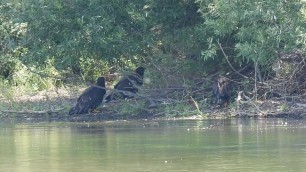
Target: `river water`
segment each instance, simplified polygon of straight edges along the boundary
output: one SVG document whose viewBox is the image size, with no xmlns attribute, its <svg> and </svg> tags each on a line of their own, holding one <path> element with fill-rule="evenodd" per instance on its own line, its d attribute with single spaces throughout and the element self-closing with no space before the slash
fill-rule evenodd
<svg viewBox="0 0 306 172">
<path fill-rule="evenodd" d="M 0 123 L 0 171 L 7 172 L 54 172 L 115 171 L 129 172 L 160 171 L 176 171 L 180 172 L 189 171 L 281 171 L 306 171 L 306 121 L 302 120 L 270 119 L 232 119 L 230 120 L 219 120 L 183 121 L 176 120 L 168 121 L 122 121 L 87 123 L 19 123 L 8 124 Z"/>
</svg>

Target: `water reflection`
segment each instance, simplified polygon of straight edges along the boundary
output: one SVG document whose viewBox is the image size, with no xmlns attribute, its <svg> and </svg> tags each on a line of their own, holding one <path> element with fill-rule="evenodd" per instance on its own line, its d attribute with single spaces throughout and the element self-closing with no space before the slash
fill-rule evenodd
<svg viewBox="0 0 306 172">
<path fill-rule="evenodd" d="M 306 164 L 306 126 L 305 121 L 301 120 L 268 119 L 258 120 L 233 119 L 231 120 L 178 121 L 133 121 L 93 123 L 51 123 L 31 124 L 14 124 L 10 125 L 0 124 L 0 171 L 90 171 L 218 171 L 303 171 Z"/>
</svg>

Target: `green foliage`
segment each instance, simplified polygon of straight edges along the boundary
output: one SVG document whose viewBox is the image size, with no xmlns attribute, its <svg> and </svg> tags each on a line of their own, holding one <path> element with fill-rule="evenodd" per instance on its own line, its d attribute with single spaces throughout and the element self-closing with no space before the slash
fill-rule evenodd
<svg viewBox="0 0 306 172">
<path fill-rule="evenodd" d="M 305 7 L 305 3 L 300 0 L 288 1 L 284 0 L 276 1 L 269 1 L 257 0 L 253 1 L 237 0 L 195 0 L 199 5 L 201 13 L 205 21 L 202 24 L 202 32 L 209 36 L 206 41 L 208 45 L 208 50 L 203 50 L 202 54 L 204 59 L 214 58 L 217 54 L 217 50 L 220 49 L 216 42 L 220 42 L 225 51 L 237 61 L 251 61 L 258 62 L 262 65 L 269 65 L 277 57 L 277 53 L 287 50 L 291 50 L 298 47 L 305 46 L 305 16 L 303 16 L 301 12 Z"/>
<path fill-rule="evenodd" d="M 181 117 L 190 116 L 196 114 L 197 114 L 197 110 L 194 109 L 194 107 L 192 107 L 192 105 L 185 103 L 181 102 L 183 103 L 177 103 L 169 105 L 167 105 L 163 108 L 163 112 L 164 112 L 166 117 L 170 118 L 175 117 Z"/>
<path fill-rule="evenodd" d="M 136 101 L 133 103 L 132 104 L 130 100 L 127 100 L 121 103 L 119 104 L 121 105 L 117 105 L 118 114 L 125 116 L 126 115 L 131 116 L 135 116 L 139 115 L 140 112 L 143 112 L 144 108 L 143 108 L 145 105 L 145 101 Z M 133 99 L 132 101 L 134 101 Z"/>
<path fill-rule="evenodd" d="M 23 3 L 24 7 L 23 15 L 23 19 L 29 23 L 28 27 L 29 31 L 27 39 L 32 40 L 28 45 L 32 50 L 31 55 L 33 58 L 24 60 L 28 62 L 33 62 L 33 60 L 40 63 L 44 62 L 48 56 L 55 57 L 57 66 L 62 69 L 73 64 L 83 57 L 92 58 L 97 58 L 111 61 L 127 54 L 131 55 L 142 52 L 141 44 L 145 44 L 142 35 L 147 30 L 144 26 L 144 14 L 142 8 L 145 4 L 123 1 L 101 1 L 97 0 L 77 1 L 62 1 L 58 0 L 54 1 L 41 0 L 43 1 L 30 0 Z M 40 55 L 45 53 L 45 57 Z"/>
<path fill-rule="evenodd" d="M 52 60 L 49 60 L 46 64 L 45 66 L 36 66 L 28 67 L 23 64 L 20 62 L 16 63 L 16 68 L 19 69 L 15 71 L 13 74 L 11 82 L 15 87 L 18 87 L 19 92 L 22 93 L 32 91 L 38 91 L 50 89 L 54 88 L 57 84 L 60 79 L 60 73 L 54 68 L 54 64 Z"/>
<path fill-rule="evenodd" d="M 25 52 L 13 57 L 20 60 L 27 66 L 38 66 L 47 64 L 50 57 L 54 60 L 54 65 L 57 70 L 65 70 L 69 68 L 80 70 L 86 80 L 98 74 L 92 72 L 101 66 L 96 63 L 102 63 L 102 66 L 116 64 L 116 66 L 134 66 L 134 64 L 141 64 L 145 57 L 150 56 L 158 45 L 169 53 L 180 52 L 176 55 L 183 55 L 188 53 L 188 51 L 196 52 L 200 50 L 193 39 L 194 37 L 192 26 L 197 25 L 202 17 L 197 12 L 197 7 L 193 0 L 167 1 L 154 0 L 133 2 L 123 1 L 108 1 L 90 0 L 82 1 L 78 0 L 74 1 L 65 1 L 57 0 L 53 1 L 41 0 L 42 1 L 31 0 L 27 1 L 17 0 L 11 1 L 5 0 L 1 2 L 1 12 L 6 21 L 10 23 L 19 23 L 24 25 L 22 32 L 16 31 L 16 33 L 23 33 L 18 45 Z"/>
<path fill-rule="evenodd" d="M 95 82 L 97 78 L 101 76 L 106 73 L 108 68 L 107 66 L 108 64 L 104 61 L 83 57 L 85 58 L 80 58 L 80 65 L 81 69 L 83 69 L 81 74 L 84 80 L 87 81 Z"/>
<path fill-rule="evenodd" d="M 16 70 L 16 63 L 18 62 L 18 58 L 19 58 L 27 53 L 27 48 L 21 46 L 21 42 L 27 31 L 27 23 L 21 22 L 15 22 L 11 20 L 12 16 L 8 15 L 9 11 L 11 10 L 15 10 L 15 6 L 12 5 L 14 4 L 8 3 L 7 4 L 3 3 L 5 4 L 0 4 L 0 10 L 1 14 L 0 19 L 0 78 L 9 79 L 10 79 L 12 75 Z"/>
<path fill-rule="evenodd" d="M 27 1 L 15 0 L 20 4 L 18 12 L 14 10 L 9 11 L 12 15 L 16 15 L 19 20 L 27 23 L 27 32 L 25 45 L 31 49 L 28 56 L 24 56 L 23 60 L 27 63 L 36 63 L 41 64 L 45 62 L 48 57 L 55 57 L 55 63 L 59 69 L 63 69 L 77 63 L 81 57 L 93 58 L 97 57 L 102 60 L 116 62 L 123 57 L 125 61 L 133 57 L 139 55 L 147 55 L 151 48 L 161 39 L 166 42 L 168 38 L 162 39 L 167 35 L 172 38 L 182 35 L 182 40 L 190 34 L 192 30 L 179 31 L 185 27 L 189 28 L 200 22 L 200 16 L 197 12 L 197 7 L 193 0 L 168 1 L 152 0 L 140 2 L 116 1 L 101 1 L 97 0 L 77 1 L 63 1 L 59 0 L 51 1 L 44 0 L 40 1 L 32 0 Z M 175 34 L 171 36 L 171 34 L 175 28 Z"/>
<path fill-rule="evenodd" d="M 10 85 L 7 80 L 0 80 L 0 98 L 2 98 L 2 97 L 9 102 L 12 102 L 14 97 L 14 90 L 10 88 Z"/>
<path fill-rule="evenodd" d="M 285 103 L 281 105 L 280 106 L 279 110 L 282 112 L 290 110 L 289 109 L 289 105 L 286 103 Z"/>
<path fill-rule="evenodd" d="M 217 43 L 219 42 L 232 63 L 237 66 L 249 62 L 257 62 L 261 65 L 269 67 L 279 52 L 296 48 L 305 48 L 306 41 L 305 28 L 306 12 L 304 6 L 305 1 L 299 0 L 273 0 L 268 2 L 261 0 L 250 1 L 240 0 L 157 0 L 135 1 L 109 0 L 76 0 L 72 1 L 56 0 L 51 1 L 47 0 L 1 0 L 0 5 L 0 77 L 4 80 L 9 80 L 9 83 L 38 90 L 50 88 L 52 83 L 57 83 L 60 76 L 67 71 L 80 75 L 86 81 L 93 81 L 99 76 L 108 72 L 110 67 L 122 68 L 126 70 L 142 65 L 161 69 L 159 73 L 151 73 L 152 82 L 158 82 L 161 77 L 167 87 L 180 81 L 192 85 L 193 81 L 187 81 L 186 78 L 199 77 L 218 71 L 227 71 L 224 67 L 227 63 L 223 56 Z M 190 74 L 186 74 L 189 70 Z"/>
</svg>

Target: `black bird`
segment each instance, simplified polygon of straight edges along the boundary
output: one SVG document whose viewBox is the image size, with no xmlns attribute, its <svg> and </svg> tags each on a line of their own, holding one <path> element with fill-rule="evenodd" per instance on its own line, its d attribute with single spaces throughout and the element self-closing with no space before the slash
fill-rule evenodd
<svg viewBox="0 0 306 172">
<path fill-rule="evenodd" d="M 214 80 L 213 85 L 213 91 L 214 103 L 215 103 L 222 106 L 222 105 L 227 106 L 231 97 L 231 86 L 229 81 L 226 77 L 220 76 L 219 76 Z"/>
<path fill-rule="evenodd" d="M 112 100 L 119 99 L 131 98 L 134 96 L 123 93 L 125 92 L 130 92 L 134 94 L 136 94 L 138 91 L 138 87 L 142 85 L 143 83 L 143 79 L 145 68 L 143 67 L 138 67 L 133 74 L 123 77 L 114 87 L 115 91 L 112 91 L 106 98 L 106 102 L 108 102 Z M 123 92 L 119 92 L 122 91 L 124 91 Z M 119 91 L 116 91 L 117 90 Z"/>
<path fill-rule="evenodd" d="M 69 115 L 78 114 L 85 114 L 89 112 L 90 110 L 94 110 L 96 108 L 102 103 L 104 96 L 106 92 L 105 87 L 105 78 L 103 77 L 99 77 L 97 80 L 97 81 L 96 85 L 93 85 L 86 89 L 79 97 L 75 106 L 70 109 L 69 114 Z"/>
</svg>

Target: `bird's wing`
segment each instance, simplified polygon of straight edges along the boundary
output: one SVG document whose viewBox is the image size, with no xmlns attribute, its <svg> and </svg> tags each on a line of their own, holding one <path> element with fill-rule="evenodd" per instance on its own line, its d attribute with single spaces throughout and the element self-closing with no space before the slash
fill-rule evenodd
<svg viewBox="0 0 306 172">
<path fill-rule="evenodd" d="M 142 83 L 139 78 L 133 75 L 129 75 L 129 76 L 123 78 L 113 87 L 118 90 L 123 90 L 128 91 L 139 90 L 136 88 L 142 84 Z"/>
<path fill-rule="evenodd" d="M 115 89 L 122 90 L 125 86 L 126 85 L 128 84 L 129 80 L 128 81 L 127 77 L 125 77 L 120 80 L 119 81 L 114 87 Z"/>
<path fill-rule="evenodd" d="M 91 109 L 95 108 L 101 104 L 103 100 L 103 98 L 106 92 L 105 89 L 103 89 L 96 87 L 92 86 L 84 91 L 82 95 L 79 97 L 77 102 L 76 109 L 80 109 L 77 111 L 81 111 L 78 113 L 87 113 L 89 109 Z"/>
</svg>

